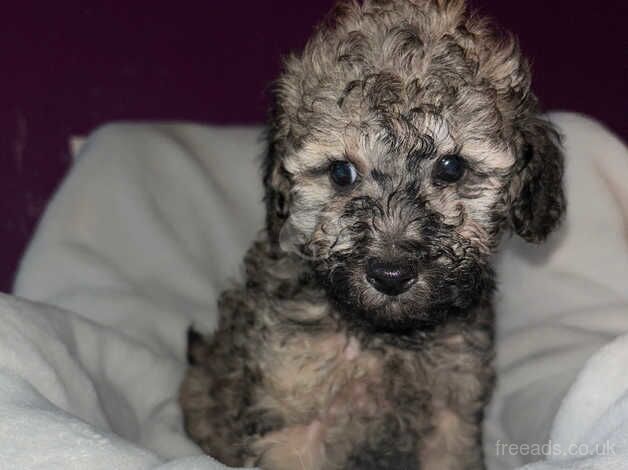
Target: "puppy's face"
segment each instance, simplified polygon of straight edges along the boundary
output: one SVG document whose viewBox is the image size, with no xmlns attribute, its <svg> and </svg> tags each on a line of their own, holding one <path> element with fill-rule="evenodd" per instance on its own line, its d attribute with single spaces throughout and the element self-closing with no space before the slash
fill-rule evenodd
<svg viewBox="0 0 628 470">
<path fill-rule="evenodd" d="M 511 228 L 530 241 L 541 241 L 557 224 L 564 204 L 561 188 L 562 160 L 554 130 L 537 115 L 536 101 L 529 89 L 529 71 L 512 38 L 497 39 L 481 21 L 467 19 L 462 2 L 397 0 L 345 5 L 336 12 L 333 23 L 320 28 L 300 57 L 291 57 L 277 86 L 266 171 L 269 234 L 280 248 L 307 257 L 335 302 L 354 319 L 393 331 L 441 321 L 445 316 L 465 311 L 493 287 L 489 259 L 504 229 Z"/>
</svg>

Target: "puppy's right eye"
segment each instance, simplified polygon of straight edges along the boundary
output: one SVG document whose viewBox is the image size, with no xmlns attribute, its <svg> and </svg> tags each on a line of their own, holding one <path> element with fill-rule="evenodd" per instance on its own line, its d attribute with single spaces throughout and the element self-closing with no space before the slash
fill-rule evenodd
<svg viewBox="0 0 628 470">
<path fill-rule="evenodd" d="M 331 164 L 330 169 L 330 178 L 334 184 L 340 187 L 346 188 L 354 185 L 356 181 L 358 176 L 357 171 L 354 166 L 350 163 L 345 161 L 336 161 Z"/>
<path fill-rule="evenodd" d="M 435 173 L 435 177 L 439 180 L 446 183 L 453 183 L 461 179 L 465 172 L 466 167 L 465 165 L 465 161 L 461 156 L 454 154 L 449 155 L 445 155 L 436 162 Z"/>
</svg>

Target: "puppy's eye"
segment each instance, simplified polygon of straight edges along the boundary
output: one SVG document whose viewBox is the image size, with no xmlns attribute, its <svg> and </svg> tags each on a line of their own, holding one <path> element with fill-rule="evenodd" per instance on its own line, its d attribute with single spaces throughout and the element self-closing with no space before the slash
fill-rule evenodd
<svg viewBox="0 0 628 470">
<path fill-rule="evenodd" d="M 434 170 L 434 177 L 446 183 L 452 183 L 461 179 L 465 172 L 466 167 L 464 159 L 458 155 L 453 154 L 451 155 L 444 155 L 436 162 Z"/>
<path fill-rule="evenodd" d="M 336 161 L 331 164 L 330 169 L 330 177 L 334 184 L 340 187 L 347 187 L 352 186 L 356 182 L 358 174 L 355 168 L 351 163 L 344 161 Z"/>
</svg>

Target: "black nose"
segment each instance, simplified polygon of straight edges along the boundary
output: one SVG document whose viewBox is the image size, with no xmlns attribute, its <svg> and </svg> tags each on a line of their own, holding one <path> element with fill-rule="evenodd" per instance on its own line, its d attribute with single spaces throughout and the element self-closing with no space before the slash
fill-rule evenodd
<svg viewBox="0 0 628 470">
<path fill-rule="evenodd" d="M 375 258 L 368 258 L 366 267 L 367 275 L 367 279 L 371 285 L 384 294 L 393 296 L 398 295 L 408 290 L 411 285 L 415 282 L 417 275 L 416 267 L 411 263 L 405 260 L 396 260 L 386 261 Z"/>
</svg>

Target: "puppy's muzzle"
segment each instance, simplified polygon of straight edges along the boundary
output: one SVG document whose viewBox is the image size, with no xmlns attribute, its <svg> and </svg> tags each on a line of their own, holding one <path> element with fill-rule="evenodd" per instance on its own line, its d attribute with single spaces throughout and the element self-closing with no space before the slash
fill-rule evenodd
<svg viewBox="0 0 628 470">
<path fill-rule="evenodd" d="M 405 260 L 384 260 L 376 258 L 368 258 L 366 265 L 366 273 L 368 282 L 381 293 L 391 296 L 396 296 L 408 290 L 417 279 L 417 270 L 415 265 Z"/>
</svg>

